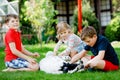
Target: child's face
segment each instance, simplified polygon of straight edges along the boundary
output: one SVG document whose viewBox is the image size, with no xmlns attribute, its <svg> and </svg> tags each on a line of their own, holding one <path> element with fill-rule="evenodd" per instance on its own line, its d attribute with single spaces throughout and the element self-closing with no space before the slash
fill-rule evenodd
<svg viewBox="0 0 120 80">
<path fill-rule="evenodd" d="M 69 33 L 68 30 L 66 30 L 60 33 L 61 38 L 66 39 Z"/>
<path fill-rule="evenodd" d="M 84 41 L 86 44 L 92 47 L 93 47 L 96 42 L 97 38 L 97 36 L 95 34 L 92 38 L 88 37 L 86 37 L 86 39 Z"/>
<path fill-rule="evenodd" d="M 13 18 L 11 17 L 7 24 L 8 24 L 9 28 L 17 30 L 19 27 L 19 19 L 17 18 Z"/>
</svg>

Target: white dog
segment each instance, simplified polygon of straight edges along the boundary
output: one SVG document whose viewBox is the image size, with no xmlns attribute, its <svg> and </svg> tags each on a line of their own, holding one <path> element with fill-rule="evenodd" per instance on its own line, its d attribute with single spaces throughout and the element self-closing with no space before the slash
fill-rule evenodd
<svg viewBox="0 0 120 80">
<path fill-rule="evenodd" d="M 57 57 L 59 56 L 54 56 L 52 51 L 48 51 L 45 58 L 44 58 L 39 62 L 40 70 L 45 72 L 48 73 L 56 74 L 67 73 L 72 73 L 78 71 L 78 70 L 81 71 L 81 70 L 84 66 L 83 67 L 82 63 L 72 64 L 67 63 L 69 62 L 71 58 L 69 56 L 65 56 Z"/>
<path fill-rule="evenodd" d="M 46 57 L 42 59 L 39 63 L 40 69 L 41 71 L 45 71 L 46 73 L 59 74 L 63 73 L 61 70 L 60 72 L 61 66 L 63 66 L 63 62 L 65 62 L 63 59 L 57 56 L 55 56 L 54 57 L 53 52 L 49 51 L 48 53 L 47 51 Z"/>
</svg>

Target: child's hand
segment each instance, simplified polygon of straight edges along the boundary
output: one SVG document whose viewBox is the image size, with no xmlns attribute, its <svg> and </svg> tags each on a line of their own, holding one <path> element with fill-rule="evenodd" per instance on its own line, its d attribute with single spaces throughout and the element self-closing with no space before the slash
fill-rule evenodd
<svg viewBox="0 0 120 80">
<path fill-rule="evenodd" d="M 88 61 L 84 66 L 86 67 L 84 68 L 89 68 L 90 66 L 89 67 L 90 62 Z"/>
<path fill-rule="evenodd" d="M 35 52 L 33 55 L 33 57 L 40 57 L 39 53 Z"/>
<path fill-rule="evenodd" d="M 33 63 L 31 64 L 36 64 L 36 62 L 37 64 L 36 59 L 32 58 L 28 58 L 28 62 Z"/>
</svg>

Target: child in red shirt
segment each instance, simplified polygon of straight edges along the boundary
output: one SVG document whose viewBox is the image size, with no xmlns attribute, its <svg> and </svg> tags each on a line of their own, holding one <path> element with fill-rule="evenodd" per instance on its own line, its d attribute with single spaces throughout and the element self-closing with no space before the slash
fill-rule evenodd
<svg viewBox="0 0 120 80">
<path fill-rule="evenodd" d="M 39 54 L 36 52 L 33 54 L 24 48 L 23 44 L 22 44 L 20 32 L 18 31 L 19 25 L 19 20 L 17 15 L 13 14 L 9 14 L 8 16 L 7 14 L 5 21 L 7 24 L 9 28 L 9 29 L 6 34 L 5 37 L 5 47 L 6 45 L 5 52 L 6 53 L 5 60 L 5 64 L 7 68 L 7 69 L 2 70 L 5 71 L 35 71 L 39 69 L 38 63 L 36 62 L 34 58 L 31 57 L 39 57 Z"/>
</svg>

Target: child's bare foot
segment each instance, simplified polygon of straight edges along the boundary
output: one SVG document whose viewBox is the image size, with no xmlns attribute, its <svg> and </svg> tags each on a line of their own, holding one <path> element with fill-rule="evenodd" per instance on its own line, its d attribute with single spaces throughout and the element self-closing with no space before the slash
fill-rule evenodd
<svg viewBox="0 0 120 80">
<path fill-rule="evenodd" d="M 3 69 L 2 72 L 5 72 L 10 71 L 8 72 L 16 71 L 16 69 L 10 68 L 6 68 L 8 69 Z"/>
</svg>

